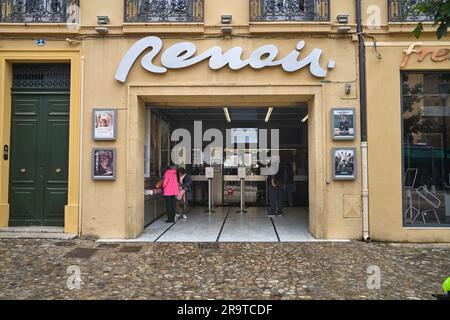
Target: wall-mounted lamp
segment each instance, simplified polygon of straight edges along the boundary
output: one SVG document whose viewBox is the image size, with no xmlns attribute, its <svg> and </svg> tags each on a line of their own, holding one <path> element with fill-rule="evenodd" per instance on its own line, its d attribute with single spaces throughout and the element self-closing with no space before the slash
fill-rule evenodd
<svg viewBox="0 0 450 320">
<path fill-rule="evenodd" d="M 221 27 L 221 32 L 225 35 L 231 35 L 233 30 L 233 28 L 231 27 Z"/>
<path fill-rule="evenodd" d="M 343 33 L 349 33 L 347 32 L 351 31 L 351 27 L 349 26 L 338 26 L 337 29 L 338 32 Z"/>
<path fill-rule="evenodd" d="M 300 121 L 303 123 L 305 123 L 309 118 L 309 114 L 308 114 Z"/>
<path fill-rule="evenodd" d="M 110 20 L 108 16 L 97 16 L 97 20 L 98 24 L 102 25 L 106 25 L 109 24 Z"/>
<path fill-rule="evenodd" d="M 337 15 L 336 21 L 340 24 L 342 24 L 342 26 L 338 26 L 337 29 L 338 32 L 343 33 L 348 33 L 351 29 L 351 27 L 347 25 L 349 20 L 348 17 L 350 16 L 346 14 L 339 14 L 341 15 Z"/>
<path fill-rule="evenodd" d="M 232 20 L 232 15 L 228 14 L 226 15 L 221 15 L 221 23 L 224 24 L 231 24 Z"/>
<path fill-rule="evenodd" d="M 343 14 L 339 14 L 341 15 L 338 15 L 336 19 L 338 23 L 343 24 L 348 24 L 348 19 L 349 15 Z"/>
<path fill-rule="evenodd" d="M 107 27 L 96 27 L 95 30 L 97 33 L 104 34 L 108 33 L 109 31 Z"/>
</svg>

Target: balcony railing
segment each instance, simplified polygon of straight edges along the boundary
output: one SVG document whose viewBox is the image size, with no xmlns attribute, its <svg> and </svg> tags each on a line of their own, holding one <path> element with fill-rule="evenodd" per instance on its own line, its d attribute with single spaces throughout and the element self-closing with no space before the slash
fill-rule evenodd
<svg viewBox="0 0 450 320">
<path fill-rule="evenodd" d="M 330 0 L 250 0 L 250 21 L 254 22 L 263 21 L 330 21 Z"/>
<path fill-rule="evenodd" d="M 156 22 L 204 22 L 204 0 L 125 0 L 125 15 L 124 20 L 129 23 L 140 22 L 145 22 L 149 23 Z"/>
<path fill-rule="evenodd" d="M 421 14 L 419 15 L 412 11 L 413 6 L 421 2 L 423 0 L 388 0 L 388 6 L 389 22 L 408 22 L 429 21 L 433 21 L 433 16 Z"/>
<path fill-rule="evenodd" d="M 0 0 L 0 22 L 3 23 L 79 23 L 79 0 Z"/>
</svg>

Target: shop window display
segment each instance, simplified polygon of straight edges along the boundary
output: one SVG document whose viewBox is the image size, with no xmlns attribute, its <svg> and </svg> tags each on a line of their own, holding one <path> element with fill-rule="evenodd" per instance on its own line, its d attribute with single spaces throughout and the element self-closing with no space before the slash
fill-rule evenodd
<svg viewBox="0 0 450 320">
<path fill-rule="evenodd" d="M 450 134 L 450 101 L 449 97 L 450 85 L 450 73 L 426 72 L 404 72 L 402 76 L 402 88 L 403 156 L 403 188 L 404 206 L 403 211 L 404 225 L 418 227 L 443 226 L 449 227 L 450 223 L 450 144 L 449 140 Z"/>
<path fill-rule="evenodd" d="M 168 167 L 170 164 L 170 124 L 155 112 L 148 109 L 146 109 L 146 117 L 145 121 L 146 125 L 145 135 L 144 156 L 144 165 L 145 183 L 146 189 L 152 189 L 157 181 L 162 177 L 164 168 Z"/>
</svg>

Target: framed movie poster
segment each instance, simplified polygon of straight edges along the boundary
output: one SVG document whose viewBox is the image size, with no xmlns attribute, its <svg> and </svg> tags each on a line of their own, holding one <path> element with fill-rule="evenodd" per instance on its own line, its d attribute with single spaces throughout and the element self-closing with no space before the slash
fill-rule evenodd
<svg viewBox="0 0 450 320">
<path fill-rule="evenodd" d="M 356 148 L 334 148 L 332 152 L 333 162 L 333 180 L 355 180 L 356 178 L 357 163 L 356 162 L 357 157 L 356 156 Z"/>
<path fill-rule="evenodd" d="M 117 117 L 117 113 L 116 109 L 93 109 L 93 140 L 107 140 L 112 141 L 116 140 L 117 135 L 116 132 Z"/>
<path fill-rule="evenodd" d="M 355 108 L 333 108 L 331 112 L 332 112 L 332 117 L 331 121 L 332 127 L 332 140 L 354 140 L 356 131 L 355 120 Z"/>
<path fill-rule="evenodd" d="M 104 148 L 100 149 L 94 148 L 92 151 L 92 178 L 95 180 L 116 180 L 116 149 L 112 148 Z"/>
<path fill-rule="evenodd" d="M 169 167 L 171 163 L 170 162 L 170 125 L 166 122 L 160 119 L 160 163 L 159 167 L 163 169 Z"/>
</svg>

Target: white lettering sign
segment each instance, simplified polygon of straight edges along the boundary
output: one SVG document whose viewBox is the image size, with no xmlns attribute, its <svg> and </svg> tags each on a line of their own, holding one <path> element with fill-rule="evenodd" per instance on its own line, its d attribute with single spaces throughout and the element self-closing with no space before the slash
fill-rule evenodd
<svg viewBox="0 0 450 320">
<path fill-rule="evenodd" d="M 136 61 L 147 49 L 152 49 L 142 57 L 141 62 L 142 67 L 148 71 L 153 73 L 160 74 L 166 73 L 169 69 L 179 69 L 188 67 L 196 64 L 204 60 L 209 59 L 209 67 L 214 70 L 220 69 L 226 66 L 233 70 L 239 70 L 249 65 L 252 69 L 261 69 L 267 67 L 280 66 L 287 72 L 294 72 L 304 68 L 309 65 L 311 74 L 320 78 L 326 77 L 327 71 L 320 66 L 320 60 L 323 50 L 315 48 L 305 57 L 300 59 L 300 52 L 305 48 L 305 41 L 299 41 L 294 49 L 282 59 L 277 60 L 278 52 L 278 48 L 274 45 L 265 45 L 258 48 L 252 52 L 247 60 L 242 60 L 243 48 L 239 47 L 234 47 L 225 52 L 219 46 L 215 46 L 197 55 L 196 56 L 197 49 L 196 45 L 190 42 L 180 42 L 171 46 L 164 51 L 161 57 L 161 62 L 162 66 L 158 66 L 153 63 L 154 58 L 162 51 L 163 43 L 159 37 L 154 36 L 150 36 L 137 41 L 128 51 L 122 60 L 116 72 L 115 79 L 121 82 L 125 82 L 132 67 Z M 328 65 L 329 70 L 334 68 L 335 62 L 329 60 Z"/>
</svg>

